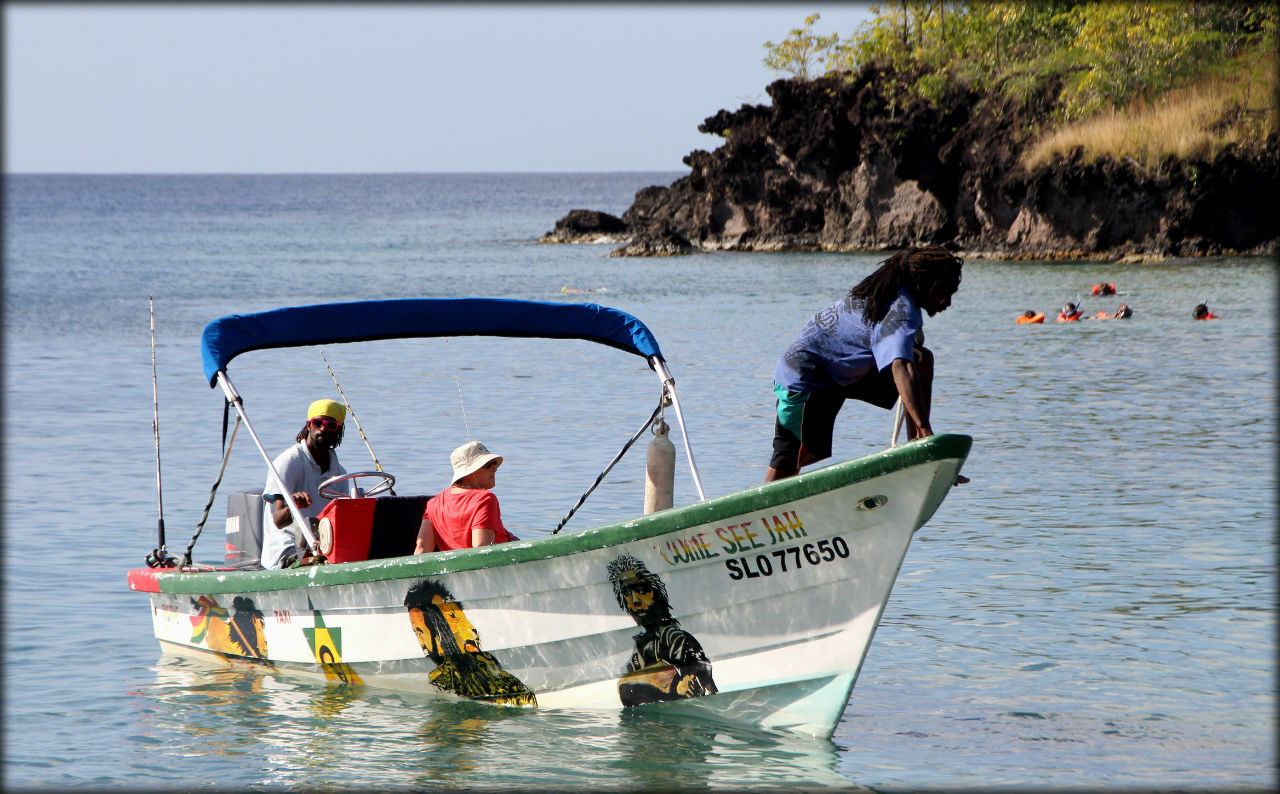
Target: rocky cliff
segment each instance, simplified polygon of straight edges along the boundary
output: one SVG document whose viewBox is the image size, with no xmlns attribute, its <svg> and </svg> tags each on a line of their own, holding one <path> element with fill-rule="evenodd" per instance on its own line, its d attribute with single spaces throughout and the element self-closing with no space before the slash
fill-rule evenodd
<svg viewBox="0 0 1280 794">
<path fill-rule="evenodd" d="M 1280 249 L 1280 146 L 1274 133 L 1256 150 L 1228 149 L 1209 161 L 1169 159 L 1150 170 L 1130 159 L 1085 161 L 1080 151 L 1029 171 L 1019 163 L 1034 126 L 1053 110 L 1054 85 L 1020 104 L 969 91 L 954 91 L 935 103 L 917 99 L 905 104 L 886 102 L 885 83 L 896 78 L 870 66 L 852 77 L 776 81 L 767 88 L 772 105 L 748 105 L 707 118 L 698 130 L 723 136 L 726 142 L 713 152 L 696 150 L 683 159 L 692 172 L 668 186 L 644 187 L 621 218 L 578 209 L 561 219 L 542 242 L 618 240 L 617 256 L 668 255 L 703 250 L 867 250 L 930 243 L 1005 258 L 1134 258 L 1275 252 Z"/>
</svg>

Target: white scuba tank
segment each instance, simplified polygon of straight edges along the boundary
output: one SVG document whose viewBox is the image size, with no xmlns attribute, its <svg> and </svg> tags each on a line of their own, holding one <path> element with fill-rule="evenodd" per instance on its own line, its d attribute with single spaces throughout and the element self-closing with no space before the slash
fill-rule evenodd
<svg viewBox="0 0 1280 794">
<path fill-rule="evenodd" d="M 646 475 L 644 501 L 644 514 L 673 507 L 675 448 L 669 437 L 669 426 L 660 418 L 654 430 L 654 437 L 648 444 L 646 456 Z"/>
</svg>

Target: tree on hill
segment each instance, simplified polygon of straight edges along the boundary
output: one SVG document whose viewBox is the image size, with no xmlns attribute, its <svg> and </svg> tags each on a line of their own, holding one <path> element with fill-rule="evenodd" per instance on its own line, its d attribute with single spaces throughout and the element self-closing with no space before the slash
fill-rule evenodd
<svg viewBox="0 0 1280 794">
<path fill-rule="evenodd" d="M 814 34 L 815 13 L 779 43 L 767 42 L 764 64 L 776 73 L 809 79 L 815 63 L 823 62 L 827 73 L 849 71 L 874 63 L 913 77 L 908 91 L 935 100 L 949 82 L 961 82 L 974 88 L 1018 94 L 1056 79 L 1063 81 L 1058 104 L 1065 119 L 1079 118 L 1172 88 L 1264 41 L 1274 48 L 1277 25 L 1276 3 L 1211 3 L 1171 2 L 1125 3 L 1048 0 L 1039 3 L 926 0 L 902 0 L 872 6 L 872 17 L 847 39 Z"/>
<path fill-rule="evenodd" d="M 813 33 L 812 26 L 820 19 L 820 15 L 816 13 L 806 17 L 803 28 L 794 28 L 782 42 L 776 44 L 767 40 L 764 45 L 767 51 L 764 61 L 765 66 L 778 73 L 786 72 L 802 79 L 809 78 L 811 70 L 819 60 L 825 60 L 831 49 L 839 40 L 838 33 L 823 37 Z"/>
</svg>

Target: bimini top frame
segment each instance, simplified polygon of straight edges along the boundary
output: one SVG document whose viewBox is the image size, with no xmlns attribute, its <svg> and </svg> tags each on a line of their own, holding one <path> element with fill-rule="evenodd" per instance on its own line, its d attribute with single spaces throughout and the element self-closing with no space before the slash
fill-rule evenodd
<svg viewBox="0 0 1280 794">
<path fill-rule="evenodd" d="M 616 348 L 643 357 L 660 378 L 674 408 L 699 499 L 706 499 L 690 445 L 674 382 L 653 334 L 638 318 L 619 310 L 594 304 L 566 304 L 508 299 L 465 298 L 457 299 L 406 299 L 322 304 L 227 316 L 209 323 L 202 334 L 202 363 L 211 387 L 220 386 L 243 420 L 278 485 L 281 481 L 268 454 L 244 412 L 243 403 L 226 374 L 227 364 L 238 355 L 253 350 L 403 338 L 477 336 L 582 339 Z M 290 495 L 284 494 L 291 513 L 314 550 L 316 542 Z"/>
</svg>

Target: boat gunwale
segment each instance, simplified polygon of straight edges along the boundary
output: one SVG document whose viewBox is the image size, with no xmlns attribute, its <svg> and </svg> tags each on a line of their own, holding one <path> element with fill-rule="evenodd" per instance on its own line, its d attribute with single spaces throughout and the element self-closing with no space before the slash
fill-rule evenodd
<svg viewBox="0 0 1280 794">
<path fill-rule="evenodd" d="M 270 591 L 353 584 L 420 577 L 524 563 L 594 551 L 762 510 L 781 503 L 795 501 L 917 465 L 953 458 L 966 459 L 973 438 L 959 434 L 937 434 L 855 459 L 839 462 L 803 474 L 710 499 L 585 529 L 490 546 L 282 570 L 230 570 L 179 571 L 171 569 L 137 569 L 133 572 L 152 580 L 154 588 L 134 587 L 139 591 L 178 594 L 203 594 Z"/>
</svg>

